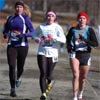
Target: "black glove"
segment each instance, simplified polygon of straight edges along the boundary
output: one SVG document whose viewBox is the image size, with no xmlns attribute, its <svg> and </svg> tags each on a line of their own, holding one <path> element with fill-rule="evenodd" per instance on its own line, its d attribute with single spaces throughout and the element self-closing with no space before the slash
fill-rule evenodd
<svg viewBox="0 0 100 100">
<path fill-rule="evenodd" d="M 5 35 L 2 37 L 5 39 L 7 39 L 7 36 Z"/>
<path fill-rule="evenodd" d="M 25 34 L 21 34 L 16 37 L 22 38 L 25 37 Z"/>
<path fill-rule="evenodd" d="M 87 38 L 86 40 L 80 33 L 79 36 L 79 37 L 82 41 L 87 42 Z"/>
</svg>

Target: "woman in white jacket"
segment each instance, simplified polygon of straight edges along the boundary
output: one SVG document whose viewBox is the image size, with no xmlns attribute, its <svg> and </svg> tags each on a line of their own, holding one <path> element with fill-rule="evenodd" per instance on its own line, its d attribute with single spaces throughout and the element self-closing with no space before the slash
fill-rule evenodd
<svg viewBox="0 0 100 100">
<path fill-rule="evenodd" d="M 58 61 L 58 51 L 57 42 L 60 42 L 65 43 L 66 41 L 66 40 L 62 27 L 57 23 L 56 22 L 56 13 L 53 11 L 48 11 L 45 16 L 45 22 L 39 25 L 35 30 L 33 34 L 33 37 L 36 42 L 40 44 L 39 45 L 37 57 L 38 64 L 40 71 L 40 86 L 42 94 L 40 98 L 40 100 L 45 100 L 47 96 L 46 93 L 50 91 L 52 83 L 52 73 L 56 64 Z"/>
</svg>

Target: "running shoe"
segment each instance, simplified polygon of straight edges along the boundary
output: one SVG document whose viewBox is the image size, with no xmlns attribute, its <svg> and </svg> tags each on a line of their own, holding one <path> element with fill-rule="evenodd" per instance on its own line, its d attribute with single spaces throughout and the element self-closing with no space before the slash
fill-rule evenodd
<svg viewBox="0 0 100 100">
<path fill-rule="evenodd" d="M 51 83 L 47 84 L 46 93 L 50 92 L 51 88 L 52 89 L 54 82 L 55 81 L 51 81 Z"/>
<path fill-rule="evenodd" d="M 44 92 L 40 98 L 40 100 L 46 100 L 47 96 L 46 92 L 45 94 Z"/>
<path fill-rule="evenodd" d="M 15 91 L 11 91 L 10 96 L 12 97 L 16 97 L 17 96 Z"/>
<path fill-rule="evenodd" d="M 82 98 L 78 98 L 78 100 L 85 100 Z"/>
<path fill-rule="evenodd" d="M 17 88 L 20 87 L 21 83 L 21 81 L 17 80 L 16 82 L 16 86 Z"/>
</svg>

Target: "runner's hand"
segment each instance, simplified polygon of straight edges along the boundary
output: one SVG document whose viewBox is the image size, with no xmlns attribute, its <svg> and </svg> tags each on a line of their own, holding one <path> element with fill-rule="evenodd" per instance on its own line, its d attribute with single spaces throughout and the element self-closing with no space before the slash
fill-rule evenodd
<svg viewBox="0 0 100 100">
<path fill-rule="evenodd" d="M 18 37 L 21 38 L 25 37 L 25 34 L 19 34 Z"/>
<path fill-rule="evenodd" d="M 81 34 L 79 34 L 80 40 L 85 41 L 83 42 L 87 42 L 87 38 L 86 40 Z"/>
<path fill-rule="evenodd" d="M 49 40 L 53 40 L 53 35 L 52 34 L 48 34 L 48 36 Z"/>
<path fill-rule="evenodd" d="M 7 39 L 7 36 L 5 35 L 2 37 L 5 39 Z"/>
<path fill-rule="evenodd" d="M 36 43 L 40 43 L 41 42 L 41 38 L 36 38 L 35 41 Z"/>
</svg>

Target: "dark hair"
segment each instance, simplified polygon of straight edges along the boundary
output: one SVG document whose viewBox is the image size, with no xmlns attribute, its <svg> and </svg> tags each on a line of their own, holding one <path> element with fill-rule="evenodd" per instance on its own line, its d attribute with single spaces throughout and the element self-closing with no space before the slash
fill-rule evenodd
<svg viewBox="0 0 100 100">
<path fill-rule="evenodd" d="M 20 5 L 24 7 L 24 2 L 22 1 L 17 1 L 15 4 L 15 9 L 17 5 Z"/>
<path fill-rule="evenodd" d="M 15 9 L 17 5 L 20 5 L 24 7 L 24 13 L 29 17 L 31 17 L 31 12 L 29 6 L 22 1 L 20 0 L 21 1 L 17 1 L 15 4 Z"/>
</svg>

